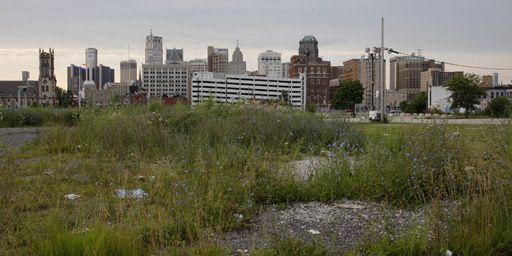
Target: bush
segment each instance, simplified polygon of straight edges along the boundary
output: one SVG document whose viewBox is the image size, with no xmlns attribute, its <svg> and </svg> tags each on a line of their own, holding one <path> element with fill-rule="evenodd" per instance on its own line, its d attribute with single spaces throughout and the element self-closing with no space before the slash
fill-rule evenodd
<svg viewBox="0 0 512 256">
<path fill-rule="evenodd" d="M 505 97 L 495 97 L 491 102 L 487 110 L 488 114 L 489 114 L 494 117 L 504 118 L 511 117 L 512 115 L 512 101 Z"/>
</svg>

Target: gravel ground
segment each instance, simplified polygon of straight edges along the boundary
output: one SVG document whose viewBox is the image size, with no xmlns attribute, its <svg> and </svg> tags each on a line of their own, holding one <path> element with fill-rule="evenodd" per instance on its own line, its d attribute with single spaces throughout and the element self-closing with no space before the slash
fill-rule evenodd
<svg viewBox="0 0 512 256">
<path fill-rule="evenodd" d="M 0 128 L 0 155 L 4 153 L 8 150 L 15 149 L 25 143 L 34 139 L 38 137 L 42 130 L 42 128 Z"/>
<path fill-rule="evenodd" d="M 216 237 L 216 241 L 232 250 L 234 256 L 238 250 L 246 250 L 251 251 L 257 248 L 264 248 L 268 246 L 274 237 L 287 238 L 292 237 L 305 242 L 318 241 L 323 243 L 332 250 L 340 254 L 355 246 L 364 239 L 374 239 L 385 233 L 390 231 L 395 234 L 402 234 L 414 225 L 424 225 L 426 221 L 426 214 L 430 211 L 428 207 L 412 210 L 398 209 L 381 204 L 346 200 L 331 204 L 327 204 L 315 202 L 307 203 L 298 203 L 290 206 L 286 209 L 280 210 L 275 206 L 269 206 L 262 209 L 249 229 L 222 234 Z"/>
</svg>

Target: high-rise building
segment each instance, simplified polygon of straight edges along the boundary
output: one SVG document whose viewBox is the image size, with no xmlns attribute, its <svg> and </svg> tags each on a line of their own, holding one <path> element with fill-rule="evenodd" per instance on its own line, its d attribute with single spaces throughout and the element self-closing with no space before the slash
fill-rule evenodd
<svg viewBox="0 0 512 256">
<path fill-rule="evenodd" d="M 243 54 L 240 49 L 237 40 L 237 45 L 234 52 L 233 53 L 231 62 L 229 62 L 229 73 L 232 74 L 245 74 L 246 72 L 246 63 L 243 59 Z"/>
<path fill-rule="evenodd" d="M 121 61 L 120 64 L 120 82 L 122 83 L 126 83 L 132 81 L 136 81 L 137 79 L 137 64 L 136 60 L 130 59 L 131 60 Z"/>
<path fill-rule="evenodd" d="M 484 87 L 493 87 L 493 79 L 492 75 L 484 75 L 482 78 L 481 86 Z"/>
<path fill-rule="evenodd" d="M 412 100 L 416 94 L 420 92 L 421 78 L 421 72 L 427 71 L 430 68 L 437 68 L 444 72 L 444 63 L 437 63 L 433 60 L 428 60 L 423 57 L 416 56 L 413 54 L 410 56 L 404 56 L 391 58 L 390 63 L 390 89 L 394 90 L 403 91 L 407 93 L 407 99 Z"/>
<path fill-rule="evenodd" d="M 330 78 L 331 80 L 335 79 L 339 79 L 342 80 L 343 76 L 343 70 L 344 70 L 343 66 L 331 66 L 330 73 Z"/>
<path fill-rule="evenodd" d="M 148 93 L 148 97 L 155 97 L 159 98 L 167 96 L 188 97 L 188 93 L 191 75 L 189 65 L 184 63 L 180 64 L 168 64 L 148 65 L 146 64 L 142 65 L 142 87 Z"/>
<path fill-rule="evenodd" d="M 41 104 L 52 105 L 55 103 L 56 97 L 56 90 L 57 82 L 54 71 L 55 66 L 54 63 L 54 50 L 50 48 L 48 52 L 46 52 L 43 50 L 39 49 L 39 71 L 40 71 L 38 83 L 39 83 L 39 93 L 38 95 L 41 100 Z"/>
<path fill-rule="evenodd" d="M 207 60 L 203 59 L 195 59 L 188 62 L 190 66 L 190 70 L 191 74 L 203 72 L 207 72 L 208 70 L 208 65 Z"/>
<path fill-rule="evenodd" d="M 306 100 L 308 104 L 327 107 L 330 101 L 329 91 L 330 79 L 330 62 L 324 61 L 319 57 L 318 42 L 314 36 L 305 36 L 299 43 L 299 55 L 295 55 L 291 57 L 289 72 L 291 78 L 297 78 L 301 74 L 305 73 L 307 78 L 306 85 Z"/>
<path fill-rule="evenodd" d="M 71 65 L 67 67 L 67 90 L 72 92 L 75 95 L 77 95 L 79 86 L 80 84 L 80 88 L 83 88 L 83 83 L 86 79 L 86 69 L 80 66 L 78 66 L 71 64 Z"/>
<path fill-rule="evenodd" d="M 183 49 L 178 49 L 174 48 L 172 49 L 166 49 L 166 64 L 174 64 L 179 63 L 184 61 L 183 53 Z"/>
<path fill-rule="evenodd" d="M 228 49 L 222 48 L 215 48 L 212 46 L 208 46 L 208 70 L 209 72 L 220 73 L 228 73 L 229 69 L 228 61 L 229 57 L 228 53 Z"/>
<path fill-rule="evenodd" d="M 287 63 L 282 63 L 282 73 L 281 77 L 283 78 L 287 78 L 291 77 L 289 75 L 290 62 L 285 62 Z"/>
<path fill-rule="evenodd" d="M 429 87 L 434 86 L 432 87 L 441 86 L 447 86 L 448 82 L 458 75 L 463 75 L 463 71 L 453 72 L 445 72 L 440 70 L 442 69 L 438 68 L 429 68 L 427 71 L 421 72 L 421 79 L 420 91 L 425 92 L 427 92 Z"/>
<path fill-rule="evenodd" d="M 353 59 L 343 62 L 343 79 L 349 81 L 354 81 L 359 80 L 360 74 L 360 59 Z"/>
<path fill-rule="evenodd" d="M 151 29 L 150 34 L 146 37 L 145 48 L 145 64 L 149 65 L 158 64 L 162 64 L 163 62 L 163 54 L 162 37 L 158 36 L 153 36 L 152 31 Z"/>
<path fill-rule="evenodd" d="M 258 59 L 258 74 L 260 75 L 264 75 L 268 77 L 276 78 L 280 78 L 283 77 L 282 71 L 283 67 L 281 61 L 281 53 L 275 52 L 271 50 L 267 50 L 267 51 L 259 54 Z"/>
<path fill-rule="evenodd" d="M 493 87 L 495 87 L 499 86 L 499 74 L 497 73 L 493 73 L 492 76 L 493 83 Z"/>
<path fill-rule="evenodd" d="M 385 75 L 382 79 L 380 72 L 380 58 L 368 58 L 363 56 L 358 67 L 359 71 L 359 76 L 357 80 L 359 80 L 363 86 L 364 90 L 364 98 L 362 103 L 362 107 L 368 110 L 374 110 L 379 108 L 380 104 L 381 92 L 380 88 L 381 82 L 386 80 Z M 384 63 L 384 75 L 386 72 L 386 66 Z"/>
<path fill-rule="evenodd" d="M 106 84 L 109 83 L 114 83 L 115 81 L 115 70 L 107 66 L 102 65 L 100 64 L 95 70 L 95 76 L 94 80 L 96 84 L 96 89 L 101 89 L 105 88 Z"/>
<path fill-rule="evenodd" d="M 97 49 L 93 48 L 87 48 L 86 51 L 86 66 L 87 72 L 86 81 L 93 81 L 94 79 L 94 72 L 95 70 L 98 65 L 98 53 Z"/>
</svg>

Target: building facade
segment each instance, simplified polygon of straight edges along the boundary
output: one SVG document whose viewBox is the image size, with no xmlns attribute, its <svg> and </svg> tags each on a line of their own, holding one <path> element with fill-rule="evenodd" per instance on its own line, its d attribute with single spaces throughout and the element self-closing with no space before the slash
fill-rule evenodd
<svg viewBox="0 0 512 256">
<path fill-rule="evenodd" d="M 267 51 L 259 54 L 258 59 L 258 74 L 260 75 L 264 75 L 268 77 L 276 78 L 280 78 L 283 77 L 283 66 L 281 60 L 281 53 L 275 52 L 271 50 L 267 50 Z"/>
<path fill-rule="evenodd" d="M 39 52 L 39 77 L 38 84 L 39 82 L 38 90 L 39 88 L 38 97 L 40 98 L 40 102 L 44 105 L 54 105 L 56 102 L 56 92 L 57 82 L 54 71 L 55 67 L 54 62 L 54 50 L 50 48 L 48 52 L 40 49 Z"/>
<path fill-rule="evenodd" d="M 228 73 L 229 69 L 229 60 L 228 49 L 222 48 L 215 48 L 212 46 L 208 46 L 207 57 L 208 55 L 208 70 L 209 72 L 220 73 Z"/>
<path fill-rule="evenodd" d="M 83 83 L 86 79 L 86 74 L 87 70 L 85 68 L 71 64 L 71 65 L 67 67 L 67 90 L 72 92 L 74 96 L 75 95 L 78 95 L 78 87 L 83 88 Z"/>
<path fill-rule="evenodd" d="M 354 81 L 359 80 L 360 74 L 360 59 L 353 59 L 343 62 L 343 79 L 349 81 Z"/>
<path fill-rule="evenodd" d="M 208 63 L 206 59 L 195 59 L 188 62 L 190 66 L 190 68 L 191 74 L 196 73 L 203 72 L 207 72 L 208 70 Z"/>
<path fill-rule="evenodd" d="M 183 49 L 178 49 L 175 48 L 171 49 L 166 49 L 166 64 L 174 64 L 179 63 L 184 61 Z"/>
<path fill-rule="evenodd" d="M 447 86 L 448 82 L 458 75 L 463 75 L 463 71 L 455 72 L 444 72 L 440 70 L 442 69 L 436 68 L 431 68 L 426 71 L 422 72 L 421 71 L 420 87 L 420 91 L 425 92 L 426 92 L 428 87 L 433 86 L 433 87 L 440 86 Z"/>
<path fill-rule="evenodd" d="M 120 82 L 122 83 L 126 83 L 137 80 L 137 64 L 136 60 L 130 59 L 131 60 L 121 61 L 120 64 Z"/>
<path fill-rule="evenodd" d="M 390 89 L 394 90 L 403 91 L 407 93 L 408 100 L 412 100 L 420 91 L 421 83 L 421 72 L 428 71 L 429 68 L 437 68 L 443 72 L 445 71 L 444 67 L 444 63 L 437 63 L 433 60 L 427 60 L 423 57 L 415 56 L 413 53 L 411 56 L 407 56 L 395 57 L 390 59 Z"/>
<path fill-rule="evenodd" d="M 210 72 L 193 74 L 192 82 L 191 101 L 193 105 L 208 99 L 212 99 L 218 102 L 224 102 L 231 103 L 244 100 L 249 101 L 270 102 L 274 102 L 282 100 L 286 100 L 293 107 L 304 108 L 304 92 L 305 82 L 304 75 L 300 74 L 298 78 L 274 78 L 258 76 L 238 75 L 232 75 L 220 76 Z"/>
<path fill-rule="evenodd" d="M 319 50 L 318 49 L 318 40 L 313 36 L 305 36 L 299 43 L 299 55 L 295 55 L 291 57 L 289 72 L 290 78 L 296 78 L 305 72 L 306 76 L 306 100 L 308 104 L 310 104 L 322 107 L 328 107 L 330 103 L 330 62 L 324 61 L 318 57 Z"/>
<path fill-rule="evenodd" d="M 101 64 L 95 69 L 94 76 L 95 74 L 94 80 L 96 84 L 96 88 L 99 89 L 103 89 L 106 85 L 108 83 L 114 83 L 115 81 L 115 70 L 107 66 Z"/>
<path fill-rule="evenodd" d="M 162 37 L 158 36 L 154 36 L 150 30 L 150 35 L 147 36 L 145 42 L 145 64 L 148 65 L 156 65 L 163 64 L 163 54 Z"/>
<path fill-rule="evenodd" d="M 482 77 L 481 85 L 482 87 L 486 87 L 488 88 L 493 87 L 493 79 L 491 75 L 485 75 L 483 76 Z"/>
<path fill-rule="evenodd" d="M 148 97 L 154 98 L 171 97 L 171 96 L 178 97 L 188 97 L 188 93 L 191 75 L 190 66 L 184 63 L 182 64 L 171 64 L 149 65 L 142 65 L 142 88 L 148 93 Z"/>
<path fill-rule="evenodd" d="M 284 78 L 290 78 L 289 72 L 290 66 L 290 62 L 285 62 L 287 63 L 282 63 L 282 73 L 281 77 Z"/>
<path fill-rule="evenodd" d="M 0 81 L 0 108 L 9 108 L 13 109 L 19 106 L 23 107 L 28 106 L 32 106 L 36 103 L 40 103 L 39 92 L 39 81 L 27 81 L 29 82 L 21 81 Z M 20 88 L 28 85 L 27 91 L 22 91 Z M 20 102 L 18 102 L 18 92 L 20 92 Z"/>
<path fill-rule="evenodd" d="M 386 80 L 385 73 L 386 75 L 386 62 L 384 65 L 384 76 L 382 79 L 380 72 L 380 66 L 381 66 L 379 58 L 372 58 L 362 57 L 362 58 L 358 67 L 359 71 L 359 80 L 363 86 L 364 90 L 364 97 L 362 105 L 363 110 L 375 110 L 379 108 L 380 104 L 381 94 L 380 92 L 381 82 Z"/>
<path fill-rule="evenodd" d="M 243 54 L 241 51 L 237 41 L 237 45 L 234 52 L 233 53 L 231 62 L 229 62 L 229 73 L 232 74 L 238 75 L 245 74 L 246 72 L 246 63 L 243 58 Z"/>
</svg>

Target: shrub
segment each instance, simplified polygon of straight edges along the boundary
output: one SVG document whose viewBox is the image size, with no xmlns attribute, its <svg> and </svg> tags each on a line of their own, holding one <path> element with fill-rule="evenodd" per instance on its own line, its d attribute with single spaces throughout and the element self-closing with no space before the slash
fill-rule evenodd
<svg viewBox="0 0 512 256">
<path fill-rule="evenodd" d="M 487 110 L 487 111 L 491 116 L 495 117 L 499 117 L 503 118 L 510 117 L 512 116 L 512 101 L 505 97 L 495 97 L 491 102 Z"/>
</svg>

